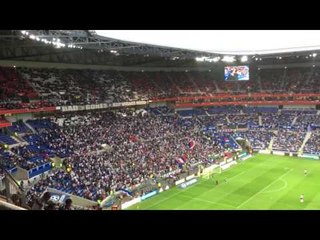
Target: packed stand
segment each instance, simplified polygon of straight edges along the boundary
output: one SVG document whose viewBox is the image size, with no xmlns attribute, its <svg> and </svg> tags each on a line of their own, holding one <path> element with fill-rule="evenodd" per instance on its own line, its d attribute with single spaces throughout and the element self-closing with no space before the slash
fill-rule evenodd
<svg viewBox="0 0 320 240">
<path fill-rule="evenodd" d="M 275 150 L 290 152 L 297 152 L 302 145 L 303 141 L 305 137 L 305 132 L 300 130 L 296 131 L 294 131 L 286 129 L 282 129 L 280 130 L 279 130 L 275 137 L 275 139 L 273 143 L 272 149 Z"/>
<path fill-rule="evenodd" d="M 303 150 L 305 153 L 314 154 L 320 155 L 320 131 L 318 128 L 317 130 L 313 131 L 311 136 L 306 143 Z"/>
</svg>

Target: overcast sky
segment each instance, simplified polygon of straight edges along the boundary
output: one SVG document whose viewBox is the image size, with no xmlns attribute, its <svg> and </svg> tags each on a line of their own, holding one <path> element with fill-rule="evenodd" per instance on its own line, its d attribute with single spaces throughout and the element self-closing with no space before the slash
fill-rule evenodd
<svg viewBox="0 0 320 240">
<path fill-rule="evenodd" d="M 286 52 L 294 50 L 296 51 L 320 49 L 320 30 L 306 30 L 261 30 L 96 30 L 97 34 L 107 37 L 136 42 L 146 43 L 165 46 L 204 51 L 220 53 L 250 54 L 261 53 Z"/>
</svg>

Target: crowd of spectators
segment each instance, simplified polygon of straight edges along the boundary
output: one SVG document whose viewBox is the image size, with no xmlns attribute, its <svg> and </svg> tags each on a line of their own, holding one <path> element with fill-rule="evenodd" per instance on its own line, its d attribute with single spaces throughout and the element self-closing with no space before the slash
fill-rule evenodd
<svg viewBox="0 0 320 240">
<path fill-rule="evenodd" d="M 65 158 L 65 164 L 72 169 L 72 175 L 67 175 L 70 179 L 65 179 L 68 183 L 63 184 L 60 181 L 66 173 L 62 172 L 58 172 L 59 177 L 50 177 L 38 184 L 53 187 L 58 187 L 62 184 L 66 190 L 74 194 L 79 195 L 92 200 L 100 199 L 102 195 L 110 193 L 110 191 L 122 188 L 128 188 L 143 182 L 151 177 L 155 178 L 179 168 L 179 164 L 178 159 L 182 158 L 189 164 L 193 164 L 197 162 L 208 161 L 207 156 L 220 149 L 219 146 L 213 145 L 212 142 L 203 135 L 202 131 L 195 131 L 195 129 L 200 129 L 201 125 L 197 121 L 193 119 L 186 121 L 182 120 L 175 116 L 160 118 L 150 116 L 132 115 L 132 113 L 120 114 L 116 114 L 109 112 L 104 113 L 93 113 L 89 116 L 81 116 L 73 117 L 73 121 L 68 121 L 68 125 L 62 127 L 63 142 L 72 150 L 72 154 Z M 95 151 L 101 149 L 104 143 L 112 149 L 109 151 Z M 192 150 L 189 147 L 190 141 L 194 141 L 195 145 Z"/>
<path fill-rule="evenodd" d="M 262 150 L 267 149 L 269 146 L 271 140 L 274 135 L 274 133 L 270 131 L 268 131 L 264 129 L 260 129 L 258 130 L 253 130 L 238 132 L 234 133 L 233 136 L 236 140 L 239 137 L 243 139 L 247 139 L 253 149 Z"/>
<path fill-rule="evenodd" d="M 159 116 L 137 114 L 129 111 L 120 112 L 98 112 L 81 115 L 63 115 L 64 122 L 61 128 L 60 144 L 70 147 L 70 155 L 65 158 L 65 164 L 72 169 L 72 174 L 59 170 L 53 175 L 39 183 L 41 191 L 47 187 L 52 187 L 93 200 L 97 200 L 113 191 L 123 188 L 127 189 L 144 182 L 151 178 L 158 178 L 165 174 L 181 168 L 181 159 L 190 165 L 200 162 L 206 165 L 210 163 L 209 155 L 214 153 L 221 154 L 227 149 L 238 147 L 234 140 L 238 137 L 246 138 L 255 149 L 265 149 L 269 146 L 270 140 L 274 136 L 273 132 L 262 128 L 232 135 L 220 132 L 215 128 L 212 134 L 207 134 L 206 130 L 217 125 L 225 116 L 216 117 L 204 116 L 200 117 L 196 116 L 184 119 L 174 115 L 157 117 Z M 274 141 L 274 150 L 298 151 L 306 132 L 279 129 Z M 190 141 L 195 143 L 194 149 L 190 149 Z M 102 147 L 104 144 L 107 148 Z"/>
<path fill-rule="evenodd" d="M 316 154 L 319 155 L 320 153 L 320 130 L 318 129 L 311 133 L 311 136 L 306 143 L 303 150 L 306 153 L 312 154 Z"/>
<path fill-rule="evenodd" d="M 306 132 L 302 130 L 296 130 L 294 131 L 290 129 L 280 129 L 277 133 L 272 147 L 274 151 L 275 150 L 293 152 L 297 152 L 301 146 L 305 137 Z"/>
<path fill-rule="evenodd" d="M 23 168 L 29 170 L 35 167 L 49 162 L 51 157 L 57 156 L 65 160 L 63 167 L 51 171 L 48 177 L 39 181 L 30 191 L 30 195 L 37 194 L 38 196 L 48 187 L 53 188 L 95 201 L 100 200 L 119 189 L 131 189 L 152 179 L 158 179 L 169 173 L 174 172 L 173 177 L 184 169 L 199 163 L 206 166 L 215 162 L 210 156 L 216 154 L 223 156 L 226 150 L 240 148 L 235 139 L 239 137 L 248 140 L 253 149 L 267 149 L 273 136 L 274 137 L 273 150 L 297 152 L 301 146 L 306 133 L 306 129 L 300 128 L 283 129 L 281 125 L 289 126 L 295 117 L 300 122 L 304 122 L 302 118 L 306 115 L 306 121 L 311 124 L 318 120 L 317 115 L 307 114 L 300 114 L 296 112 L 270 113 L 271 117 L 278 119 L 273 121 L 265 118 L 267 114 L 255 110 L 248 113 L 241 111 L 235 114 L 232 108 L 230 113 L 220 111 L 214 114 L 194 115 L 187 118 L 183 118 L 176 114 L 163 114 L 173 112 L 167 107 L 160 107 L 155 110 L 141 111 L 136 111 L 125 109 L 114 111 L 98 111 L 94 112 L 58 114 L 51 118 L 28 120 L 27 123 L 37 132 L 32 132 L 22 121 L 13 125 L 13 130 L 17 132 L 27 144 L 12 147 L 10 152 L 1 150 L 0 154 L 7 169 L 13 168 L 18 165 Z M 316 130 L 305 146 L 305 151 L 314 153 L 318 151 L 318 140 L 319 134 Z M 233 133 L 223 131 L 228 125 L 233 127 L 239 125 L 249 126 L 248 130 Z M 260 126 L 256 128 L 250 128 L 250 124 L 259 124 L 259 116 L 262 116 L 262 122 L 269 122 L 269 126 L 274 125 L 271 129 Z"/>
<path fill-rule="evenodd" d="M 261 69 L 254 78 L 248 81 L 234 82 L 229 82 L 225 81 L 215 72 L 199 72 L 195 71 L 169 72 L 149 72 L 145 71 L 137 72 L 127 72 L 111 70 L 94 70 L 84 69 L 80 70 L 70 69 L 48 69 L 18 68 L 0 68 L 0 87 L 2 86 L 0 93 L 0 108 L 5 108 L 9 109 L 18 108 L 25 108 L 27 104 L 21 105 L 22 102 L 27 103 L 31 108 L 37 106 L 27 102 L 34 101 L 38 101 L 41 106 L 62 105 L 78 105 L 119 102 L 188 96 L 212 96 L 223 93 L 231 93 L 235 94 L 244 93 L 257 93 L 261 92 L 274 93 L 301 92 L 318 92 L 319 75 L 320 69 L 318 67 L 310 69 L 308 68 L 276 69 Z M 283 97 L 272 98 L 268 97 L 261 100 L 291 100 Z M 252 98 L 248 94 L 248 99 Z"/>
</svg>

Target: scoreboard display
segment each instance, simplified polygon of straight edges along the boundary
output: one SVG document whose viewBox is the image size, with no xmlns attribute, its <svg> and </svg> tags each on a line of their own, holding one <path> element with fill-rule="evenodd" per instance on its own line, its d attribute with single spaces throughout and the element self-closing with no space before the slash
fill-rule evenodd
<svg viewBox="0 0 320 240">
<path fill-rule="evenodd" d="M 249 80 L 249 66 L 245 65 L 241 66 L 225 66 L 224 71 L 224 80 L 227 81 L 245 81 Z"/>
</svg>

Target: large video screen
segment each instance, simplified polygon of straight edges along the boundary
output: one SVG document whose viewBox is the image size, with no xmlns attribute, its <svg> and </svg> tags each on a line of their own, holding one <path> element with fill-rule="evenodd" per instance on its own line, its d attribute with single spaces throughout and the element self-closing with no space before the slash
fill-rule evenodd
<svg viewBox="0 0 320 240">
<path fill-rule="evenodd" d="M 226 66 L 225 68 L 224 77 L 225 81 L 236 81 L 249 80 L 249 66 L 243 65 L 245 66 Z"/>
</svg>

